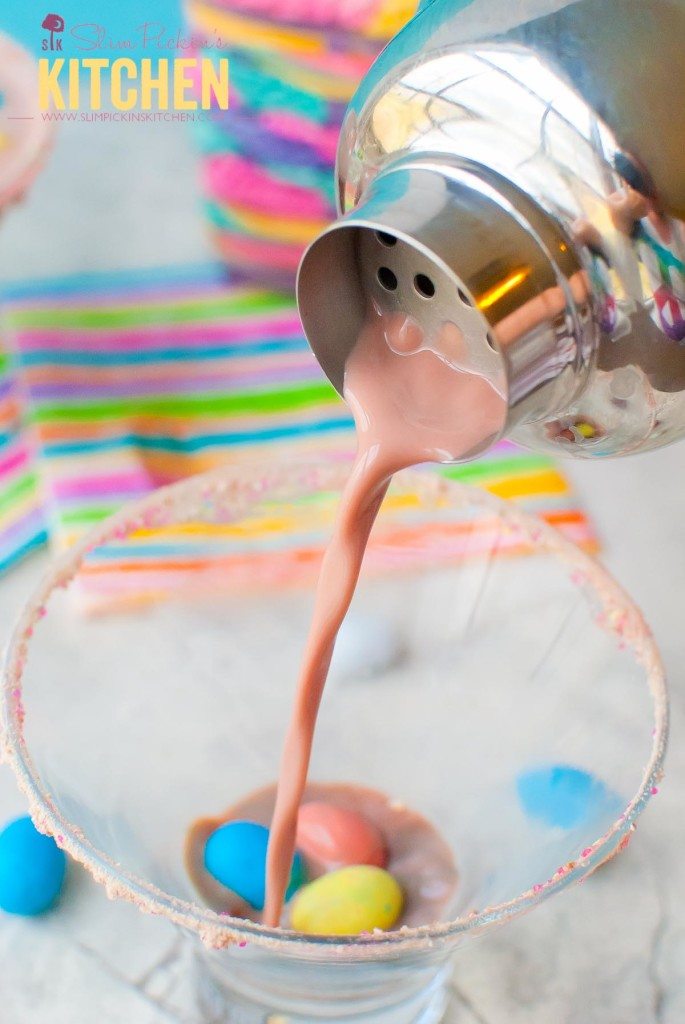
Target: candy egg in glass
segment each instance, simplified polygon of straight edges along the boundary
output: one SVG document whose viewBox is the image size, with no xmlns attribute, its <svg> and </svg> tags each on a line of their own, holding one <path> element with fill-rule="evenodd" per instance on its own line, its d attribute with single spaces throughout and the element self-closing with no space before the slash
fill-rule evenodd
<svg viewBox="0 0 685 1024">
<path fill-rule="evenodd" d="M 188 829 L 199 818 L 216 816 L 275 781 L 320 561 L 349 463 L 343 459 L 243 465 L 175 485 L 123 510 L 58 560 L 19 618 L 6 655 L 2 702 L 5 754 L 29 800 L 34 819 L 116 896 L 162 916 L 195 938 L 204 991 L 223 1005 L 221 1020 L 255 1022 L 284 1018 L 295 1024 L 326 1020 L 408 1024 L 441 1020 L 448 1001 L 452 961 L 462 944 L 544 901 L 589 874 L 624 845 L 661 779 L 668 715 L 665 682 L 657 650 L 638 610 L 600 566 L 552 528 L 477 489 L 460 486 L 432 469 L 398 474 L 374 528 L 352 610 L 356 620 L 384 621 L 385 634 L 402 638 L 396 656 L 375 659 L 373 672 L 332 672 L 322 703 L 309 776 L 314 799 L 327 784 L 367 787 L 429 822 L 453 857 L 458 881 L 436 918 L 348 937 L 275 929 L 213 909 L 190 879 L 185 858 Z"/>
</svg>

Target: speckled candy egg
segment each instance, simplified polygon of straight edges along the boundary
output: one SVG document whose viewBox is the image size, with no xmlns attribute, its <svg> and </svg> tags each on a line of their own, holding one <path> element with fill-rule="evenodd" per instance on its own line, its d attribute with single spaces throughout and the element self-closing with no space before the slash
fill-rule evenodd
<svg viewBox="0 0 685 1024">
<path fill-rule="evenodd" d="M 35 916 L 47 911 L 55 902 L 61 891 L 66 871 L 66 858 L 53 839 L 38 832 L 28 816 L 11 821 L 0 834 L 0 908 L 9 913 L 25 916 Z"/>
<path fill-rule="evenodd" d="M 367 818 L 356 812 L 325 801 L 312 801 L 302 805 L 298 814 L 296 847 L 316 871 L 328 871 L 350 865 L 372 865 L 385 868 L 388 858 L 382 834 Z"/>
<path fill-rule="evenodd" d="M 297 931 L 307 934 L 344 936 L 389 929 L 397 922 L 402 912 L 404 900 L 402 889 L 390 873 L 378 867 L 366 865 L 358 865 L 344 868 L 322 876 L 299 891 L 293 902 L 291 918 L 292 927 Z"/>
<path fill-rule="evenodd" d="M 258 910 L 263 909 L 265 897 L 266 863 L 269 829 L 260 824 L 247 821 L 231 821 L 221 826 L 212 833 L 207 840 L 204 853 L 204 864 L 207 871 L 218 881 Z M 301 855 L 295 853 L 289 884 L 286 894 L 286 900 L 307 880 Z"/>
</svg>

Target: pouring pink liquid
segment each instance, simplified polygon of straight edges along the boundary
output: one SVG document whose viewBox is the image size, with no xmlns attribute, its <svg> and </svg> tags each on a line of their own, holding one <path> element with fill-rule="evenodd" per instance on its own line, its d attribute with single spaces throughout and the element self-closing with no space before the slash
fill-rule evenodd
<svg viewBox="0 0 685 1024">
<path fill-rule="evenodd" d="M 345 366 L 344 396 L 354 415 L 358 441 L 357 457 L 341 499 L 332 537 L 322 561 L 313 614 L 283 752 L 268 850 L 266 899 L 262 921 L 273 928 L 280 922 L 295 844 L 298 812 L 305 789 L 317 716 L 338 633 L 354 595 L 368 539 L 393 473 L 423 462 L 463 461 L 500 433 L 506 419 L 506 401 L 484 377 L 461 368 L 462 340 L 455 325 L 446 323 L 430 349 L 418 325 L 401 314 L 383 315 L 371 310 Z"/>
</svg>

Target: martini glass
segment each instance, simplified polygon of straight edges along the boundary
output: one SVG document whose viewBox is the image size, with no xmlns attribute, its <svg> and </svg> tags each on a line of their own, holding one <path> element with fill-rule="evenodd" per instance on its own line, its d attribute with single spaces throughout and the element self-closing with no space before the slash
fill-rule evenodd
<svg viewBox="0 0 685 1024">
<path fill-rule="evenodd" d="M 167 488 L 122 511 L 57 561 L 19 618 L 6 655 L 2 700 L 5 752 L 30 803 L 33 819 L 116 896 L 161 916 L 197 937 L 211 1019 L 233 1022 L 431 1022 L 445 1013 L 453 955 L 463 943 L 538 905 L 589 874 L 628 842 L 640 813 L 659 786 L 667 729 L 667 697 L 659 655 L 637 608 L 600 566 L 555 530 L 479 490 L 458 485 L 431 469 L 397 475 L 373 532 L 352 616 L 402 639 L 395 657 L 337 672 L 335 658 L 317 729 L 310 779 L 372 786 L 424 815 L 450 844 L 459 873 L 459 886 L 441 918 L 419 927 L 347 938 L 309 936 L 217 914 L 197 897 L 183 865 L 185 833 L 195 818 L 214 815 L 274 779 L 312 603 L 317 570 L 349 463 L 341 461 L 235 466 Z M 543 788 L 560 775 L 591 780 L 570 812 Z"/>
</svg>

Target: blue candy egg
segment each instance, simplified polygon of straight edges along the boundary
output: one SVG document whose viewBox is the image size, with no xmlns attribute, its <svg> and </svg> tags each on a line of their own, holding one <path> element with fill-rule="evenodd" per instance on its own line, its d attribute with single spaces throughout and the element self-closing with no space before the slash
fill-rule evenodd
<svg viewBox="0 0 685 1024">
<path fill-rule="evenodd" d="M 66 858 L 53 839 L 38 832 L 29 817 L 25 816 L 10 822 L 0 834 L 0 908 L 9 913 L 26 916 L 35 916 L 48 910 L 56 900 L 62 888 L 66 870 Z"/>
<path fill-rule="evenodd" d="M 570 829 L 580 825 L 603 813 L 619 811 L 620 801 L 598 778 L 583 770 L 568 766 L 556 765 L 530 770 L 519 775 L 516 784 L 519 798 L 524 811 L 532 818 L 542 821 L 548 826 Z"/>
<path fill-rule="evenodd" d="M 263 910 L 265 895 L 266 863 L 269 829 L 262 825 L 247 821 L 232 821 L 221 826 L 210 835 L 205 845 L 204 860 L 205 868 L 213 877 L 256 909 Z M 301 855 L 295 853 L 286 899 L 290 898 L 307 880 Z"/>
</svg>

